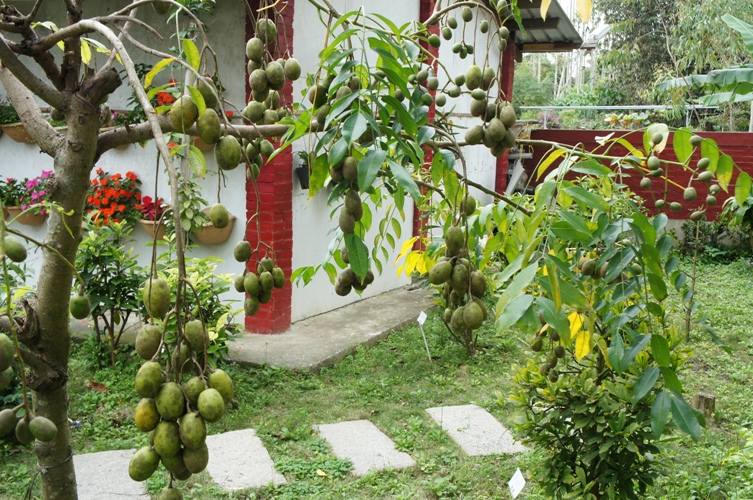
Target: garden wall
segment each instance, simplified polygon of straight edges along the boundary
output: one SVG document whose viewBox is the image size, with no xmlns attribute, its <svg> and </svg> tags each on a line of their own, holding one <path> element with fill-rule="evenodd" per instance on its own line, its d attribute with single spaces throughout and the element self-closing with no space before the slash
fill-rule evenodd
<svg viewBox="0 0 753 500">
<path fill-rule="evenodd" d="M 603 137 L 615 132 L 615 136 L 624 133 L 629 133 L 625 138 L 631 143 L 643 149 L 643 131 L 632 132 L 605 130 L 551 130 L 534 130 L 531 134 L 531 140 L 553 141 L 571 145 L 580 144 L 587 151 L 592 151 L 599 147 L 595 137 Z M 717 142 L 722 153 L 729 154 L 737 165 L 749 174 L 753 175 L 753 133 L 737 132 L 698 132 L 700 136 L 710 138 Z M 681 220 L 687 219 L 691 212 L 701 204 L 707 195 L 707 191 L 700 182 L 693 183 L 699 192 L 697 202 L 690 203 L 683 200 L 683 190 L 677 187 L 670 187 L 666 202 L 678 201 L 683 203 L 683 210 L 679 212 L 664 210 L 670 219 Z M 625 182 L 633 192 L 646 200 L 651 213 L 657 213 L 652 204 L 656 196 L 651 191 L 640 187 L 641 176 L 625 177 Z M 526 161 L 526 169 L 532 179 L 532 183 L 536 183 L 535 168 L 546 154 L 549 148 L 545 146 L 534 146 L 533 151 L 533 158 Z M 712 220 L 718 215 L 725 200 L 734 193 L 734 186 L 730 185 L 730 193 L 719 192 L 717 205 L 707 208 L 707 220 Z M 677 167 L 670 168 L 670 177 L 682 186 L 686 186 L 689 179 L 689 173 Z M 667 149 L 659 157 L 676 160 L 671 147 L 673 134 L 670 134 Z M 664 181 L 660 179 L 653 179 L 653 188 L 657 198 L 662 196 L 659 193 L 663 190 Z M 620 145 L 616 145 L 610 149 L 610 155 L 627 155 L 627 149 Z M 700 153 L 696 152 L 693 157 L 693 165 L 700 157 Z"/>
</svg>

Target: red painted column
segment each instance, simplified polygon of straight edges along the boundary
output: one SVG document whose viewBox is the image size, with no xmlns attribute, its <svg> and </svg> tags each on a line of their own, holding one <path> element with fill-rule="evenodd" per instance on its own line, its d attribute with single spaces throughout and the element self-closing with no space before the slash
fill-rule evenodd
<svg viewBox="0 0 753 500">
<path fill-rule="evenodd" d="M 413 236 L 423 236 L 425 232 L 422 227 L 426 223 L 423 219 L 424 213 L 415 206 L 413 216 Z M 433 13 L 435 6 L 435 0 L 420 0 L 420 22 L 425 22 Z M 421 46 L 436 59 L 439 55 L 439 49 L 431 46 L 426 42 L 422 41 Z M 426 148 L 423 168 L 429 169 L 433 158 L 433 150 Z M 429 109 L 428 120 L 433 122 L 436 112 L 435 105 L 432 104 Z M 439 24 L 427 27 L 430 34 L 439 34 Z M 434 71 L 436 76 L 438 66 L 435 60 L 428 60 Z M 414 249 L 423 249 L 420 238 L 414 245 Z M 436 95 L 436 91 L 430 91 L 431 95 Z"/>
<path fill-rule="evenodd" d="M 500 89 L 506 100 L 511 102 L 512 98 L 514 75 L 516 46 L 510 43 L 502 54 L 501 69 L 501 80 Z M 508 158 L 508 152 L 507 152 L 497 159 L 495 186 L 495 190 L 499 193 L 503 193 L 507 186 Z M 514 35 L 515 34 L 511 34 L 511 39 Z"/>
<path fill-rule="evenodd" d="M 246 237 L 254 249 L 260 241 L 273 248 L 277 264 L 288 278 L 292 272 L 293 210 L 292 204 L 293 182 L 292 154 L 289 148 L 261 167 L 261 173 L 256 182 L 259 197 L 252 181 L 247 182 L 246 187 L 247 212 L 246 221 L 257 215 L 257 201 L 259 206 L 258 217 L 261 231 L 257 232 L 256 218 L 247 226 Z M 247 331 L 255 333 L 282 333 L 289 328 L 291 321 L 291 311 L 292 289 L 290 282 L 286 281 L 284 288 L 274 290 L 271 302 L 261 305 L 259 312 L 254 317 L 246 317 L 245 326 Z M 295 0 L 286 0 L 287 5 L 275 19 L 279 34 L 279 45 L 273 53 L 276 58 L 287 52 L 293 57 L 293 21 Z M 292 104 L 292 83 L 286 82 L 285 86 L 280 92 L 281 101 L 288 105 Z M 254 36 L 254 21 L 247 18 L 246 25 L 247 40 Z M 259 0 L 248 1 L 255 13 L 259 7 Z M 246 88 L 247 101 L 251 99 L 251 90 L 247 81 Z M 253 256 L 248 265 L 255 269 L 256 263 Z M 263 249 L 259 258 L 264 256 Z"/>
</svg>

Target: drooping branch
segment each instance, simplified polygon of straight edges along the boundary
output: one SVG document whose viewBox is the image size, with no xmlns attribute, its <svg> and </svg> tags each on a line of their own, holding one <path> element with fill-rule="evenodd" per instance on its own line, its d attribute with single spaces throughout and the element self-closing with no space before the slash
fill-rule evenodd
<svg viewBox="0 0 753 500">
<path fill-rule="evenodd" d="M 15 77 L 19 81 L 32 92 L 50 105 L 59 109 L 64 109 L 67 105 L 67 99 L 65 96 L 33 74 L 26 65 L 22 63 L 8 45 L 5 37 L 0 34 L 0 62 L 4 68 L 7 68 Z"/>
<path fill-rule="evenodd" d="M 31 91 L 5 66 L 0 66 L 0 80 L 22 122 L 26 125 L 27 129 L 42 151 L 54 158 L 64 143 L 64 139 L 43 117 Z"/>
</svg>

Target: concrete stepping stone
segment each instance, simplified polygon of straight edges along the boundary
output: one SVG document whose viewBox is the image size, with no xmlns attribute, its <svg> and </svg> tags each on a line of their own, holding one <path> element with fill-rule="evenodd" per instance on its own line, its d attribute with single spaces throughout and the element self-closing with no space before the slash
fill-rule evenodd
<svg viewBox="0 0 753 500">
<path fill-rule="evenodd" d="M 275 471 L 272 459 L 253 429 L 245 429 L 209 436 L 206 441 L 209 452 L 209 461 L 206 469 L 216 483 L 228 490 L 263 487 L 271 483 L 278 485 L 287 483 L 285 477 Z"/>
<path fill-rule="evenodd" d="M 402 468 L 415 466 L 416 462 L 408 454 L 397 450 L 393 441 L 368 420 L 357 420 L 314 426 L 315 433 L 328 441 L 336 457 L 348 459 L 353 463 L 353 474 L 360 476 L 366 475 L 370 470 L 381 470 L 391 468 Z"/>
<path fill-rule="evenodd" d="M 132 456 L 136 450 L 119 450 L 75 455 L 73 459 L 76 475 L 78 495 L 78 500 L 112 500 L 135 499 L 147 499 L 152 498 L 146 492 L 144 482 L 133 481 L 128 474 L 128 466 Z"/>
<path fill-rule="evenodd" d="M 517 453 L 526 450 L 522 445 L 514 441 L 512 434 L 489 413 L 484 409 L 476 405 L 463 405 L 428 408 L 427 412 L 469 456 L 475 456 Z"/>
</svg>

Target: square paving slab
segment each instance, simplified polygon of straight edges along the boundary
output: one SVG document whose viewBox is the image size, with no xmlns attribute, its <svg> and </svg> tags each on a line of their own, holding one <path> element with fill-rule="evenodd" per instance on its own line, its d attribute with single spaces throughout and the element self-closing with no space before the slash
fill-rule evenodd
<svg viewBox="0 0 753 500">
<path fill-rule="evenodd" d="M 392 468 L 413 467 L 417 463 L 407 454 L 396 449 L 393 441 L 368 420 L 358 420 L 314 426 L 314 430 L 317 434 L 328 441 L 335 456 L 348 459 L 354 464 L 353 474 L 361 476 L 365 475 L 371 470 L 380 470 Z"/>
<path fill-rule="evenodd" d="M 276 485 L 286 484 L 285 477 L 275 471 L 272 459 L 253 429 L 246 429 L 208 436 L 206 441 L 209 452 L 209 461 L 207 469 L 213 480 L 219 485 L 229 490 L 233 490 L 266 486 L 271 482 Z"/>
<path fill-rule="evenodd" d="M 512 434 L 488 412 L 484 409 L 476 405 L 463 405 L 461 406 L 449 406 L 429 408 L 427 412 L 469 456 L 491 455 L 508 453 L 516 453 L 526 450 L 523 446 L 513 440 Z"/>
<path fill-rule="evenodd" d="M 131 459 L 136 450 L 119 450 L 75 455 L 73 459 L 76 475 L 78 495 L 78 500 L 100 500 L 147 499 L 152 498 L 146 492 L 143 482 L 136 482 L 131 479 L 128 472 L 128 466 Z"/>
</svg>

